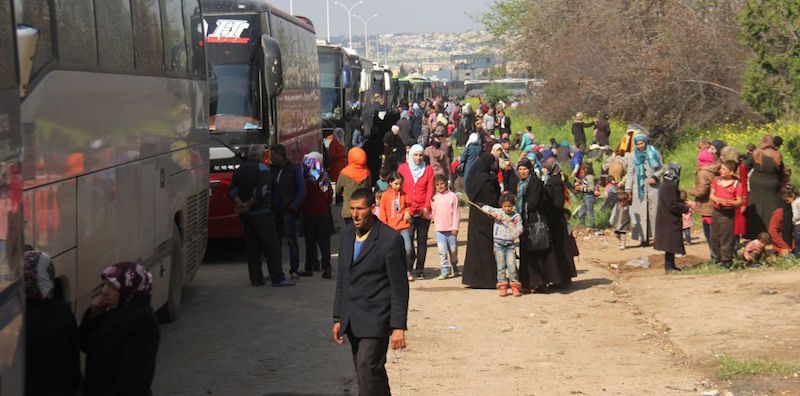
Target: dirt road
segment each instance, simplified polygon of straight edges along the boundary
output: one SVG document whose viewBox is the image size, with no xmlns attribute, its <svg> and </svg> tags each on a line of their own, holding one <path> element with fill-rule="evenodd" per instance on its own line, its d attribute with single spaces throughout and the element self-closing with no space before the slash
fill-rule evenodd
<svg viewBox="0 0 800 396">
<path fill-rule="evenodd" d="M 797 359 L 800 293 L 796 287 L 800 271 L 773 272 L 763 271 L 713 276 L 663 275 L 663 269 L 619 273 L 608 269 L 608 263 L 621 263 L 631 258 L 657 254 L 650 249 L 631 249 L 620 252 L 609 236 L 578 237 L 582 254 L 573 288 L 568 291 L 501 298 L 492 290 L 463 289 L 459 279 L 437 280 L 438 257 L 431 237 L 427 260 L 428 278 L 411 283 L 408 348 L 400 352 L 389 351 L 387 367 L 394 395 L 484 394 L 557 395 L 583 394 L 638 395 L 689 395 L 712 389 L 738 388 L 707 379 L 713 374 L 714 353 Z M 155 395 L 356 394 L 349 346 L 339 347 L 330 340 L 331 310 L 335 280 L 304 279 L 294 288 L 249 287 L 242 243 L 213 246 L 195 281 L 187 288 L 182 317 L 174 324 L 164 325 L 154 388 Z M 466 232 L 459 233 L 459 259 L 463 261 Z M 703 257 L 705 246 L 691 246 L 689 256 Z M 791 380 L 764 394 L 791 389 Z"/>
</svg>

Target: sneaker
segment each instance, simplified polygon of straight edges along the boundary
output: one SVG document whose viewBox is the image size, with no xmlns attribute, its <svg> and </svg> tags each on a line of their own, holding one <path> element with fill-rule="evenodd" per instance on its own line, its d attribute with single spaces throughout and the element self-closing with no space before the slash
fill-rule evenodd
<svg viewBox="0 0 800 396">
<path fill-rule="evenodd" d="M 626 248 L 626 246 L 624 242 L 620 242 L 619 246 L 619 250 L 625 250 Z"/>
<path fill-rule="evenodd" d="M 441 273 L 438 278 L 440 280 L 444 280 L 450 277 L 449 273 Z"/>
<path fill-rule="evenodd" d="M 331 271 L 329 270 L 324 270 L 322 274 L 322 278 L 325 279 L 330 279 L 332 278 Z"/>
<path fill-rule="evenodd" d="M 424 271 L 417 271 L 416 276 L 416 278 L 423 279 L 425 278 L 424 273 Z"/>
<path fill-rule="evenodd" d="M 295 286 L 295 283 L 294 283 L 290 280 L 288 278 L 284 278 L 283 280 L 277 283 L 273 283 L 272 286 L 275 287 L 284 287 Z"/>
<path fill-rule="evenodd" d="M 459 276 L 459 271 L 457 267 L 457 264 L 453 264 L 450 272 L 453 277 L 455 277 Z"/>
<path fill-rule="evenodd" d="M 295 271 L 290 271 L 289 273 L 292 280 L 297 281 L 301 280 L 300 279 L 300 275 Z"/>
</svg>

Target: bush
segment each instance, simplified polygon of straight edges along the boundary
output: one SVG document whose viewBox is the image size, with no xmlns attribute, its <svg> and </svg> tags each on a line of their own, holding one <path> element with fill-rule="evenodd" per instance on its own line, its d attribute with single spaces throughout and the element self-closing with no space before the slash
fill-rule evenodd
<svg viewBox="0 0 800 396">
<path fill-rule="evenodd" d="M 607 208 L 609 209 L 596 210 L 595 215 L 595 227 L 599 229 L 606 229 L 611 227 L 610 221 L 612 210 L 612 208 Z M 601 204 L 605 201 L 597 201 Z"/>
<path fill-rule="evenodd" d="M 485 95 L 485 99 L 489 102 L 493 103 L 497 103 L 500 101 L 507 101 L 510 96 L 510 92 L 503 86 L 499 84 L 492 84 L 487 86 L 484 91 Z"/>
</svg>

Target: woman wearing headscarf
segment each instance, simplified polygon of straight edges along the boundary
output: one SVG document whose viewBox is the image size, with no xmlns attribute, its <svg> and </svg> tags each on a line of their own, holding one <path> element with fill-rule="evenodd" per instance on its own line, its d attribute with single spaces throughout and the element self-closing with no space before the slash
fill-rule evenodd
<svg viewBox="0 0 800 396">
<path fill-rule="evenodd" d="M 383 166 L 394 171 L 398 168 L 400 164 L 404 162 L 406 153 L 405 145 L 400 135 L 401 127 L 397 125 L 391 126 L 391 133 L 385 134 L 383 139 L 384 149 L 384 162 Z"/>
<path fill-rule="evenodd" d="M 330 157 L 330 174 L 333 180 L 337 180 L 341 171 L 345 166 L 345 154 L 346 148 L 344 132 L 342 128 L 336 127 L 333 132 L 332 137 L 328 137 L 330 144 L 328 148 Z"/>
<path fill-rule="evenodd" d="M 764 135 L 758 149 L 753 153 L 752 158 L 746 163 L 752 171 L 749 180 L 750 191 L 746 213 L 747 220 L 746 229 L 747 239 L 754 239 L 762 232 L 767 232 L 769 222 L 773 212 L 782 205 L 781 196 L 781 186 L 784 179 L 784 165 L 780 152 L 775 148 L 773 135 Z"/>
<path fill-rule="evenodd" d="M 322 277 L 326 279 L 331 279 L 330 242 L 330 237 L 334 232 L 334 227 L 330 210 L 330 206 L 332 202 L 332 190 L 329 177 L 322 166 L 318 153 L 313 152 L 306 155 L 303 161 L 304 178 L 307 194 L 302 206 L 302 223 L 305 240 L 305 255 L 306 259 L 304 269 L 299 276 L 313 276 L 313 271 L 320 271 L 320 260 L 317 255 L 317 247 L 319 247 L 323 272 Z"/>
<path fill-rule="evenodd" d="M 713 204 L 710 199 L 711 186 L 714 178 L 719 175 L 721 163 L 708 149 L 702 149 L 698 155 L 697 162 L 698 168 L 695 173 L 695 178 L 694 187 L 687 193 L 695 198 L 695 212 L 701 216 L 701 221 L 705 238 L 708 245 L 711 259 L 716 260 L 716 254 L 711 247 L 711 233 L 713 208 Z"/>
<path fill-rule="evenodd" d="M 37 395 L 48 396 L 67 395 L 74 396 L 77 392 L 81 377 L 79 354 L 79 339 L 77 323 L 68 303 L 53 299 L 55 283 L 54 268 L 49 256 L 43 252 L 32 250 L 24 254 L 24 274 L 26 298 L 25 311 L 25 340 L 26 344 L 25 355 L 25 396 Z"/>
<path fill-rule="evenodd" d="M 494 289 L 497 283 L 497 272 L 493 249 L 493 228 L 494 220 L 479 209 L 470 204 L 468 226 L 467 247 L 462 278 L 462 283 L 473 288 Z M 468 199 L 480 207 L 486 205 L 497 207 L 500 195 L 500 187 L 497 181 L 497 161 L 494 155 L 488 152 L 481 154 L 475 162 L 465 183 Z"/>
<path fill-rule="evenodd" d="M 352 219 L 348 204 L 350 197 L 354 191 L 360 188 L 371 188 L 371 183 L 370 172 L 366 165 L 367 159 L 365 151 L 358 147 L 350 148 L 348 155 L 348 164 L 342 171 L 337 180 L 335 193 L 343 198 L 342 214 L 345 224 L 352 224 Z"/>
<path fill-rule="evenodd" d="M 544 185 L 534 171 L 534 164 L 527 158 L 522 158 L 517 165 L 517 169 L 519 176 L 519 181 L 517 189 L 517 206 L 516 211 L 521 214 L 526 230 L 528 224 L 537 221 L 540 216 L 544 218 Z M 527 244 L 527 237 L 524 232 L 520 238 L 519 261 L 519 277 L 523 289 L 533 291 L 547 284 L 542 269 L 542 251 L 531 250 Z"/>
<path fill-rule="evenodd" d="M 641 242 L 642 247 L 649 245 L 649 240 L 653 237 L 658 203 L 658 189 L 660 185 L 660 179 L 666 170 L 660 152 L 653 146 L 648 144 L 646 134 L 640 133 L 634 136 L 634 148 L 627 172 L 626 191 L 631 191 L 632 238 Z"/>
<path fill-rule="evenodd" d="M 554 156 L 543 161 L 542 180 L 544 187 L 543 203 L 539 205 L 540 211 L 544 216 L 549 228 L 551 239 L 551 247 L 540 254 L 541 264 L 541 274 L 545 283 L 550 286 L 565 288 L 571 286 L 571 278 L 576 277 L 577 273 L 574 263 L 571 247 L 572 243 L 564 215 L 566 203 L 566 187 L 564 183 L 560 164 Z"/>
<path fill-rule="evenodd" d="M 680 191 L 679 186 L 681 166 L 677 163 L 672 163 L 667 166 L 663 181 L 658 192 L 658 206 L 655 226 L 654 249 L 665 252 L 665 269 L 667 273 L 680 270 L 675 264 L 675 254 L 685 254 L 684 242 L 682 235 L 682 214 L 688 212 L 688 206 L 680 200 Z"/>
<path fill-rule="evenodd" d="M 560 144 L 557 149 L 557 154 L 556 152 L 558 162 L 562 164 L 566 164 L 566 163 L 570 162 L 571 156 L 570 157 L 571 152 L 569 144 L 566 140 L 562 140 Z"/>
<path fill-rule="evenodd" d="M 433 171 L 434 175 L 440 174 L 450 179 L 450 161 L 448 153 L 442 146 L 442 140 L 446 140 L 446 133 L 444 132 L 442 127 L 438 127 L 431 143 L 432 144 L 424 149 L 424 155 L 428 160 Z"/>
<path fill-rule="evenodd" d="M 416 277 L 424 278 L 424 267 L 426 259 L 428 233 L 431 221 L 431 200 L 434 192 L 433 173 L 432 167 L 426 164 L 424 159 L 423 146 L 415 145 L 410 148 L 407 161 L 399 167 L 398 171 L 403 177 L 403 189 L 411 205 L 411 215 L 409 233 L 412 241 L 412 248 L 408 258 L 408 272 L 411 273 L 416 258 Z M 417 243 L 416 253 L 413 247 L 414 239 Z"/>
<path fill-rule="evenodd" d="M 160 339 L 158 322 L 150 305 L 150 295 L 152 284 L 152 276 L 144 266 L 130 262 L 123 262 L 109 266 L 100 274 L 104 284 L 101 294 L 94 298 L 90 307 L 83 316 L 80 327 L 81 349 L 86 353 L 85 366 L 85 377 L 82 387 L 82 396 L 106 395 L 153 395 L 150 388 L 155 370 L 156 356 Z"/>
<path fill-rule="evenodd" d="M 481 155 L 482 149 L 478 133 L 475 132 L 470 135 L 465 148 L 459 160 L 459 164 L 464 164 L 464 174 L 465 186 L 471 169 L 478 158 Z"/>
</svg>

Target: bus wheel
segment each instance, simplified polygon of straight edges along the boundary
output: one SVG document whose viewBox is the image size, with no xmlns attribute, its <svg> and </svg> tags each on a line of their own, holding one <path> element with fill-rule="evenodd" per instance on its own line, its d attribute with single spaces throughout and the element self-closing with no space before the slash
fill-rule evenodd
<svg viewBox="0 0 800 396">
<path fill-rule="evenodd" d="M 175 223 L 173 229 L 171 262 L 168 300 L 158 311 L 159 320 L 165 323 L 171 322 L 177 319 L 181 306 L 183 295 L 184 257 L 183 241 L 179 229 Z"/>
</svg>

